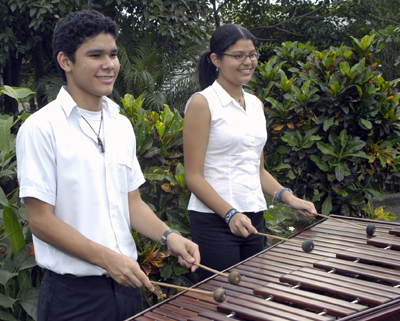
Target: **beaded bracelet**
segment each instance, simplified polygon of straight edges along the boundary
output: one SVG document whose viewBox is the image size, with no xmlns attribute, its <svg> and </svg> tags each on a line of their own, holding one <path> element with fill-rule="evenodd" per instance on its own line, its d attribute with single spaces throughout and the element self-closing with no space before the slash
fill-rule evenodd
<svg viewBox="0 0 400 321">
<path fill-rule="evenodd" d="M 233 209 L 229 210 L 225 216 L 225 218 L 224 218 L 226 223 L 229 225 L 229 223 L 233 216 L 237 213 L 239 212 L 234 208 L 231 208 Z"/>
<path fill-rule="evenodd" d="M 286 191 L 288 191 L 293 194 L 293 191 L 289 188 L 285 188 L 281 189 L 278 195 L 278 199 L 277 197 L 278 201 L 281 201 L 279 202 L 283 203 L 282 198 L 283 193 Z"/>
</svg>

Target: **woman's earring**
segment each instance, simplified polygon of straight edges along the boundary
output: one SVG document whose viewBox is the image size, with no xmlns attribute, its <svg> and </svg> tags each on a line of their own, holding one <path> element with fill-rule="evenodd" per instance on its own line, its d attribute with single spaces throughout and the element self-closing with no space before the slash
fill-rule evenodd
<svg viewBox="0 0 400 321">
<path fill-rule="evenodd" d="M 219 70 L 218 66 L 216 69 L 217 73 Z"/>
</svg>

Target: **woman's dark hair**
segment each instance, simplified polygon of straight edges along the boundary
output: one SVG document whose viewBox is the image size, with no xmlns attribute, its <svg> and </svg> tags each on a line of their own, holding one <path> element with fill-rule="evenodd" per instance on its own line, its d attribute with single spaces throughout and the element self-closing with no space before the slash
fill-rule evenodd
<svg viewBox="0 0 400 321">
<path fill-rule="evenodd" d="M 53 58 L 64 81 L 66 81 L 65 73 L 58 63 L 57 58 L 59 52 L 64 52 L 73 63 L 75 63 L 75 54 L 77 49 L 90 38 L 92 38 L 102 33 L 110 34 L 117 40 L 119 33 L 119 29 L 116 23 L 110 18 L 105 16 L 99 12 L 94 10 L 83 10 L 71 13 L 57 23 L 53 33 Z"/>
<path fill-rule="evenodd" d="M 199 71 L 199 82 L 202 90 L 213 84 L 213 82 L 217 79 L 218 75 L 216 68 L 213 64 L 211 60 L 210 55 L 213 53 L 217 54 L 219 59 L 223 59 L 223 54 L 227 49 L 233 45 L 239 40 L 243 39 L 252 41 L 255 46 L 255 38 L 250 31 L 243 27 L 239 25 L 233 24 L 226 24 L 217 28 L 214 32 L 211 38 L 210 43 L 210 50 L 204 53 L 200 58 L 198 69 Z"/>
</svg>

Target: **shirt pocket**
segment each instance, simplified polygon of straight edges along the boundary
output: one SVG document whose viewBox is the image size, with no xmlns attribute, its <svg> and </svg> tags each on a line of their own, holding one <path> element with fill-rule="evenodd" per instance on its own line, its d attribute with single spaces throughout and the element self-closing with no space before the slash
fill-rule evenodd
<svg viewBox="0 0 400 321">
<path fill-rule="evenodd" d="M 124 193 L 128 193 L 129 191 L 129 185 L 131 181 L 133 164 L 132 163 L 132 158 L 127 155 L 121 154 L 123 155 L 118 155 L 118 181 L 120 189 L 120 191 Z"/>
</svg>

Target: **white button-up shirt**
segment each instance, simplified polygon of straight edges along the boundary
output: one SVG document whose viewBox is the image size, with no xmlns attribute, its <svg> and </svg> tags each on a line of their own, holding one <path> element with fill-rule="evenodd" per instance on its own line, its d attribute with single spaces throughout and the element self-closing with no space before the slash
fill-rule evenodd
<svg viewBox="0 0 400 321">
<path fill-rule="evenodd" d="M 137 260 L 136 246 L 132 237 L 128 201 L 128 192 L 136 189 L 145 181 L 136 157 L 136 142 L 132 126 L 127 118 L 119 114 L 119 106 L 105 96 L 103 100 L 103 121 L 105 153 L 102 153 L 97 143 L 97 136 L 81 116 L 79 109 L 67 91 L 63 87 L 58 94 L 57 99 L 30 116 L 21 127 L 17 136 L 17 154 L 18 176 L 20 187 L 20 198 L 33 197 L 55 206 L 55 215 L 91 240 Z M 60 274 L 73 274 L 77 276 L 100 275 L 104 274 L 106 270 L 69 255 L 33 236 L 36 262 L 42 267 Z"/>
<path fill-rule="evenodd" d="M 261 102 L 256 96 L 243 92 L 246 107 L 245 111 L 216 81 L 200 93 L 207 99 L 211 116 L 209 139 L 205 157 L 204 170 L 204 176 L 206 180 L 226 202 L 241 212 L 258 212 L 266 209 L 266 202 L 262 191 L 260 177 L 260 160 L 267 138 L 266 121 Z M 188 208 L 195 211 L 211 213 L 214 212 L 206 206 L 192 193 Z"/>
</svg>

